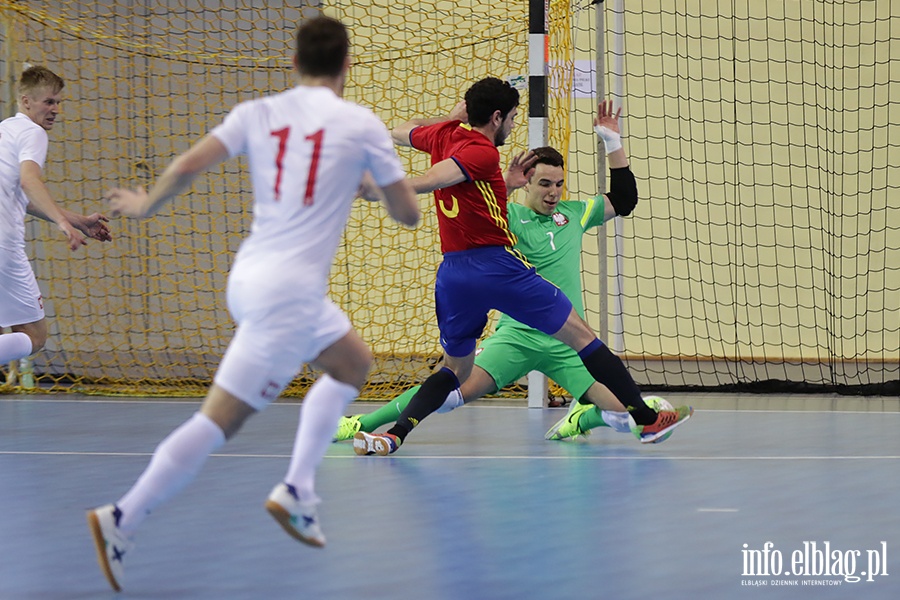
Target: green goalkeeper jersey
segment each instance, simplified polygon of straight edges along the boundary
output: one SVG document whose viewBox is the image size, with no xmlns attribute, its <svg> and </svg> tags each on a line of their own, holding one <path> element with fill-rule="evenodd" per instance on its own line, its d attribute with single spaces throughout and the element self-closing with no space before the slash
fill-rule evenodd
<svg viewBox="0 0 900 600">
<path fill-rule="evenodd" d="M 605 201 L 602 195 L 588 201 L 566 201 L 558 203 L 555 212 L 548 216 L 537 213 L 522 204 L 508 203 L 508 218 L 510 230 L 519 238 L 516 246 L 543 277 L 558 286 L 569 299 L 580 316 L 584 317 L 581 274 L 581 256 L 583 237 L 586 229 L 604 224 Z M 497 323 L 497 328 L 506 326 L 532 329 L 504 314 Z"/>
</svg>

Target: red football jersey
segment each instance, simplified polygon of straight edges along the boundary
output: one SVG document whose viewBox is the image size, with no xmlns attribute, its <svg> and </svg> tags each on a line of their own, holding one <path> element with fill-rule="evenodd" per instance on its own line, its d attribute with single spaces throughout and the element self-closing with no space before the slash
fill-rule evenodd
<svg viewBox="0 0 900 600">
<path fill-rule="evenodd" d="M 509 230 L 507 218 L 507 191 L 500 165 L 499 151 L 483 134 L 460 126 L 461 121 L 450 121 L 433 125 L 419 126 L 410 132 L 410 141 L 414 148 L 427 152 L 431 155 L 432 165 L 449 158 L 456 162 L 466 177 L 465 181 L 434 192 L 437 211 L 442 252 L 452 252 L 486 246 L 513 246 L 517 241 L 515 235 Z"/>
</svg>

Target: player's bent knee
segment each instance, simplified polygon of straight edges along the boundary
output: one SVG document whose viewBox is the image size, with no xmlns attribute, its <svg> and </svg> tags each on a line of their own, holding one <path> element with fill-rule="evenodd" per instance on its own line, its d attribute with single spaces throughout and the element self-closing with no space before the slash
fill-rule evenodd
<svg viewBox="0 0 900 600">
<path fill-rule="evenodd" d="M 316 368 L 321 369 L 335 380 L 355 387 L 360 389 L 365 383 L 373 363 L 373 353 L 355 331 L 351 330 L 343 337 L 321 352 L 312 363 Z"/>
<path fill-rule="evenodd" d="M 48 329 L 45 321 L 41 320 L 36 322 L 21 326 L 15 326 L 11 328 L 14 331 L 25 333 L 30 338 L 32 346 L 30 354 L 33 354 L 42 349 L 44 346 L 48 337 Z"/>
<path fill-rule="evenodd" d="M 370 364 L 368 364 L 364 367 L 358 367 L 354 369 L 348 369 L 347 371 L 336 376 L 332 374 L 332 377 L 338 381 L 352 386 L 357 389 L 361 389 L 365 384 L 368 378 L 368 374 L 370 370 Z"/>
<path fill-rule="evenodd" d="M 358 389 L 362 388 L 367 381 L 368 375 L 373 363 L 373 357 L 370 351 L 366 347 L 365 351 L 357 351 L 346 356 L 344 361 L 334 364 L 329 365 L 325 370 L 332 378 L 338 381 L 352 386 Z"/>
<path fill-rule="evenodd" d="M 581 318 L 574 309 L 570 313 L 568 318 L 559 331 L 558 331 L 551 336 L 566 344 L 578 352 L 597 337 L 591 329 Z"/>
<path fill-rule="evenodd" d="M 457 386 L 462 382 L 466 381 L 472 372 L 474 365 L 475 348 L 466 356 L 451 356 L 445 352 L 444 361 L 444 368 L 448 369 L 454 374 L 458 381 Z"/>
<path fill-rule="evenodd" d="M 200 411 L 214 423 L 222 429 L 226 439 L 233 437 L 251 415 L 255 414 L 256 409 L 219 385 L 214 383 L 202 405 Z"/>
<path fill-rule="evenodd" d="M 46 335 L 38 337 L 34 336 L 30 336 L 32 343 L 32 349 L 30 354 L 34 354 L 43 348 L 45 344 L 47 339 Z"/>
</svg>

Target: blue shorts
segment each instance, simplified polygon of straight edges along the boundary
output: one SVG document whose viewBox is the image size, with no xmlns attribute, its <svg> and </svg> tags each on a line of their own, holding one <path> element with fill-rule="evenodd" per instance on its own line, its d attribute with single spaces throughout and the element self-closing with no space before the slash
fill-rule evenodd
<svg viewBox="0 0 900 600">
<path fill-rule="evenodd" d="M 520 322 L 549 335 L 557 333 L 566 321 L 572 309 L 572 304 L 560 289 L 539 275 L 518 251 L 500 245 L 446 253 L 437 273 L 435 288 L 435 305 L 442 346 L 449 356 L 460 357 L 473 353 L 477 341 L 487 323 L 488 312 L 492 309 L 499 310 Z"/>
</svg>

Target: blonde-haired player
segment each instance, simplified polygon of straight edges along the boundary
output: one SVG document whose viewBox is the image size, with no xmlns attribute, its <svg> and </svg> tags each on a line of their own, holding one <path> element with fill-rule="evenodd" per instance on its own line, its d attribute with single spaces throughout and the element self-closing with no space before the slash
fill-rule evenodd
<svg viewBox="0 0 900 600">
<path fill-rule="evenodd" d="M 108 242 L 111 238 L 104 215 L 97 213 L 86 216 L 73 213 L 58 206 L 43 180 L 43 170 L 48 148 L 48 134 L 59 116 L 64 80 L 44 66 L 34 66 L 23 70 L 17 85 L 17 114 L 0 122 L 0 328 L 9 327 L 12 333 L 0 334 L 0 364 L 28 357 L 44 346 L 48 333 L 41 293 L 25 252 L 25 215 L 29 214 L 54 223 L 65 236 L 72 251 L 86 244 L 85 237 Z"/>
<path fill-rule="evenodd" d="M 151 511 L 178 492 L 194 478 L 209 454 L 235 434 L 247 418 L 273 401 L 307 361 L 325 371 L 304 398 L 291 462 L 283 481 L 277 484 L 266 501 L 267 510 L 292 537 L 316 547 L 326 544 L 316 515 L 315 473 L 343 411 L 365 382 L 373 357 L 344 314 L 327 297 L 328 274 L 355 196 L 365 174 L 370 173 L 392 218 L 407 226 L 416 226 L 420 216 L 415 194 L 405 177 L 386 127 L 373 113 L 341 98 L 349 61 L 349 35 L 342 24 L 332 18 L 320 17 L 305 21 L 298 29 L 295 62 L 300 84 L 286 92 L 239 104 L 215 129 L 170 165 L 149 193 L 116 189 L 109 193 L 113 213 L 140 218 L 151 216 L 168 200 L 187 187 L 197 175 L 229 157 L 247 153 L 254 194 L 254 219 L 250 234 L 238 252 L 229 276 L 227 300 L 238 326 L 200 411 L 160 443 L 144 473 L 120 500 L 87 513 L 101 567 L 114 590 L 122 587 L 122 559 L 138 526 Z"/>
</svg>

